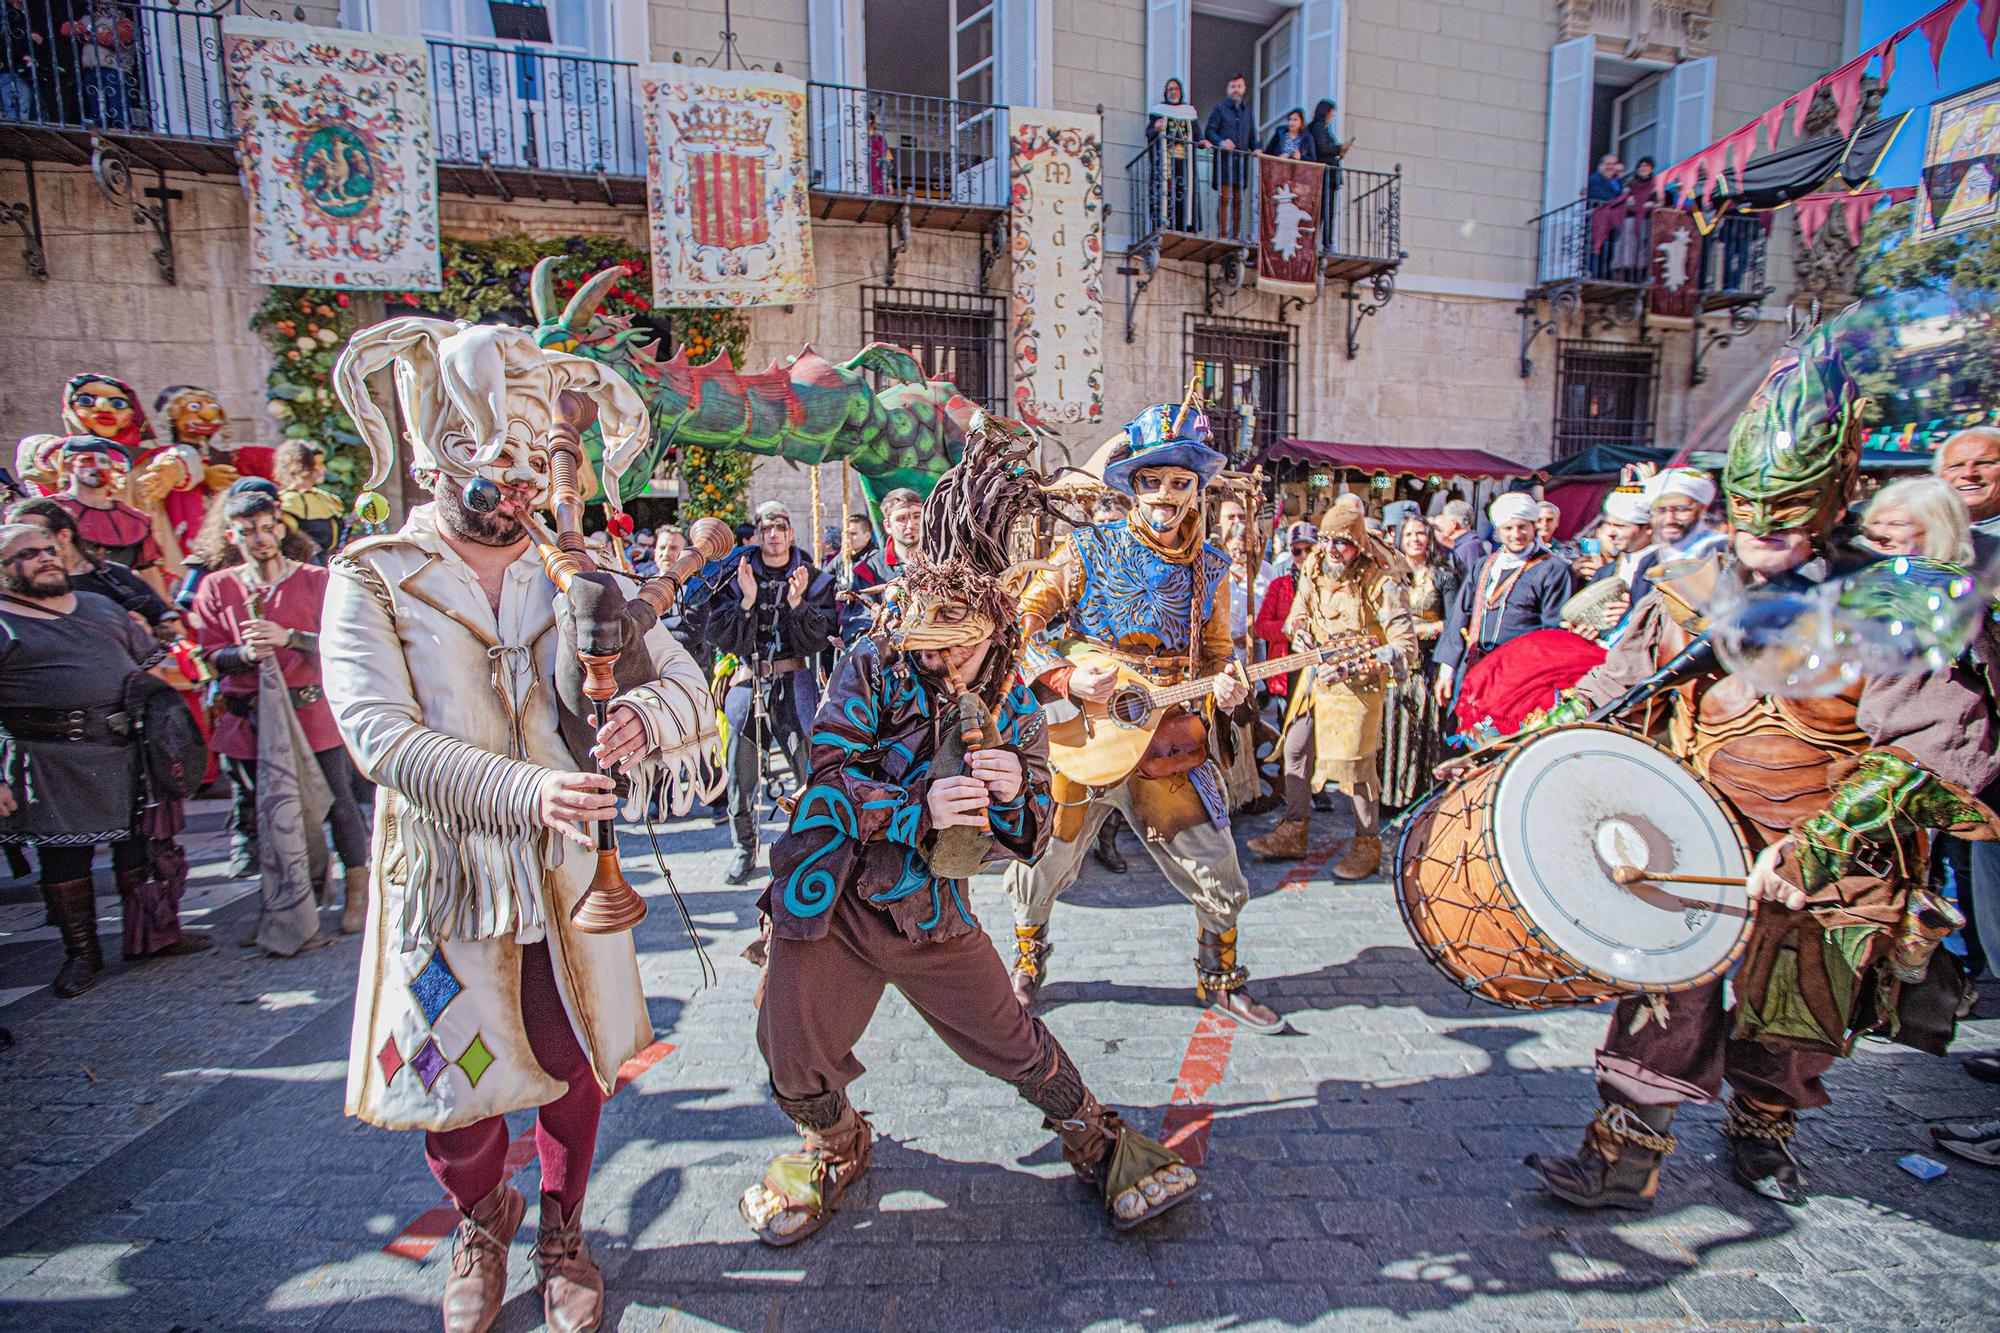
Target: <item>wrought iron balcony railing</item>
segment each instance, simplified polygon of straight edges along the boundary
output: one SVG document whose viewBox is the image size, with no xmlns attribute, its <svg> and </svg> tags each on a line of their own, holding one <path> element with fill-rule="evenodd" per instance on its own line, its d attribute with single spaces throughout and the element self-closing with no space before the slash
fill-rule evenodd
<svg viewBox="0 0 2000 1333">
<path fill-rule="evenodd" d="M 1580 200 L 1532 219 L 1537 231 L 1536 288 L 1553 288 L 1566 286 L 1646 288 L 1651 285 L 1653 209 L 1628 207 L 1617 201 L 1602 203 Z M 1765 270 L 1768 224 L 1762 217 L 1729 216 L 1701 239 L 1700 287 L 1706 307 L 1748 302 L 1766 295 Z"/>
<path fill-rule="evenodd" d="M 916 201 L 978 209 L 999 209 L 1007 204 L 1009 145 L 1006 108 L 983 103 L 825 84 L 809 84 L 807 113 L 812 191 L 867 200 Z"/>
<path fill-rule="evenodd" d="M 1136 246 L 1158 243 L 1164 257 L 1202 257 L 1218 247 L 1253 249 L 1260 234 L 1256 184 L 1257 153 L 1206 146 L 1176 135 L 1161 135 L 1125 164 Z M 1330 267 L 1361 271 L 1392 266 L 1402 259 L 1400 168 L 1385 173 L 1340 166 L 1325 173 L 1318 250 Z"/>
<path fill-rule="evenodd" d="M 508 49 L 435 40 L 428 42 L 437 154 L 441 164 L 579 176 L 642 177 L 646 174 L 645 139 L 636 64 L 524 47 Z"/>
<path fill-rule="evenodd" d="M 111 131 L 210 143 L 233 142 L 234 135 L 222 59 L 221 12 L 173 4 L 142 4 L 100 0 L 92 6 L 59 0 L 0 0 L 0 124 L 83 132 Z"/>
</svg>

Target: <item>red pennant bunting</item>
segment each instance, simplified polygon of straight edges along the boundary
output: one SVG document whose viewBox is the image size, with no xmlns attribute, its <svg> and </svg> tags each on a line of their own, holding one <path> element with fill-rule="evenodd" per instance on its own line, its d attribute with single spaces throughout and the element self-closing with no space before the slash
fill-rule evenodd
<svg viewBox="0 0 2000 1333">
<path fill-rule="evenodd" d="M 1823 78 L 1809 85 L 1791 99 L 1794 110 L 1791 129 L 1795 137 L 1803 136 L 1808 112 L 1819 89 L 1828 81 Z"/>
<path fill-rule="evenodd" d="M 1865 222 L 1883 200 L 1879 191 L 1867 191 L 1848 198 L 1842 201 L 1843 218 L 1850 238 L 1859 244 Z"/>
<path fill-rule="evenodd" d="M 1724 142 L 1733 164 L 1738 190 L 1742 189 L 1744 169 L 1755 153 L 1758 131 L 1754 124 L 1731 136 Z"/>
<path fill-rule="evenodd" d="M 1889 188 L 1885 194 L 1891 204 L 1900 204 L 1905 203 L 1916 197 L 1919 189 L 1915 186 Z"/>
<path fill-rule="evenodd" d="M 1942 55 L 1950 27 L 1968 0 L 1949 0 L 1936 10 L 1925 16 L 1917 25 L 1928 41 L 1935 75 L 1940 72 Z M 1982 30 L 1985 22 L 1984 11 L 1992 0 L 1982 0 Z"/>
<path fill-rule="evenodd" d="M 1978 26 L 1987 47 L 1990 57 L 1995 50 L 1996 36 L 2000 36 L 2000 0 L 1981 0 L 1978 16 Z"/>
<path fill-rule="evenodd" d="M 1863 56 L 1843 66 L 1828 77 L 1826 81 L 1837 108 L 1839 133 L 1844 137 L 1850 134 L 1858 107 L 1861 85 L 1870 57 Z"/>
<path fill-rule="evenodd" d="M 1701 199 L 1704 205 L 1708 203 L 1718 184 L 1727 184 L 1722 178 L 1729 147 L 1729 140 L 1723 140 L 1711 146 L 1696 158 L 1695 168 L 1702 178 Z"/>
<path fill-rule="evenodd" d="M 1874 53 L 1881 58 L 1882 66 L 1879 78 L 1886 89 L 1892 79 L 1896 62 L 1896 46 L 1905 34 L 1899 33 L 1881 44 Z"/>
<path fill-rule="evenodd" d="M 1770 149 L 1776 149 L 1782 132 L 1782 124 L 1786 111 L 1792 107 L 1792 100 L 1788 99 L 1767 111 L 1756 123 L 1757 128 L 1767 140 Z M 1994 0 L 1995 4 L 2000 4 L 2000 0 Z"/>
<path fill-rule="evenodd" d="M 1835 196 L 1823 195 L 1808 195 L 1794 202 L 1794 206 L 1803 244 L 1809 246 L 1826 219 L 1835 200 Z"/>
</svg>

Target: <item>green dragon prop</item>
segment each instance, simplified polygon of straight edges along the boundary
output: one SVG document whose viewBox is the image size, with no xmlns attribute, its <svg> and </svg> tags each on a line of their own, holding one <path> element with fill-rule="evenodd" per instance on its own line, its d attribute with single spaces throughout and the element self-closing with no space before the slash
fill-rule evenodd
<svg viewBox="0 0 2000 1333">
<path fill-rule="evenodd" d="M 928 495 L 941 475 L 962 456 L 968 424 L 980 408 L 946 380 L 926 378 L 913 355 L 887 344 L 873 343 L 845 363 L 832 364 L 809 347 L 787 364 L 741 374 L 726 355 L 703 365 L 689 365 L 684 352 L 663 363 L 649 331 L 632 327 L 628 318 L 598 312 L 604 293 L 625 274 L 618 268 L 606 269 L 582 284 L 566 305 L 558 304 L 551 259 L 543 259 L 533 271 L 531 290 L 538 345 L 608 364 L 652 404 L 654 439 L 626 473 L 620 492 L 627 501 L 642 492 L 665 450 L 674 445 L 743 450 L 807 465 L 846 461 L 859 474 L 871 516 L 879 522 L 879 499 L 898 487 Z M 599 448 L 594 427 L 586 444 L 595 463 Z M 878 390 L 868 382 L 871 371 L 886 382 Z"/>
</svg>

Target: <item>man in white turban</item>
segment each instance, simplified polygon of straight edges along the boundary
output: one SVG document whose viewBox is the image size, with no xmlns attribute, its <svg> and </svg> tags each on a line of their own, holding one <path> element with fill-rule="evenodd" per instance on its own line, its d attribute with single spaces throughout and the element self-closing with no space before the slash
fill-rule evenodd
<svg viewBox="0 0 2000 1333">
<path fill-rule="evenodd" d="M 1482 655 L 1534 629 L 1560 627 L 1562 607 L 1572 593 L 1571 569 L 1539 543 L 1536 531 L 1539 503 L 1526 493 L 1510 492 L 1497 497 L 1487 509 L 1497 544 L 1460 587 L 1436 652 L 1438 701 L 1446 707 L 1463 675 Z"/>
<path fill-rule="evenodd" d="M 1708 474 L 1690 467 L 1668 468 L 1645 479 L 1642 495 L 1647 507 L 1652 544 L 1632 570 L 1629 581 L 1635 603 L 1652 586 L 1652 572 L 1659 564 L 1700 558 L 1713 552 L 1725 539 L 1721 532 L 1707 525 L 1704 518 L 1717 493 L 1716 483 Z"/>
</svg>

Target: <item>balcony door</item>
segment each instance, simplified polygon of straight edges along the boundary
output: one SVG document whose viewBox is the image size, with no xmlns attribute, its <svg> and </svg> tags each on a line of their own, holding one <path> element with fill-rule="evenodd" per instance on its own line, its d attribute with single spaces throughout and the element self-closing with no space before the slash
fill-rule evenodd
<svg viewBox="0 0 2000 1333">
<path fill-rule="evenodd" d="M 1007 163 L 1004 114 L 996 107 L 999 75 L 999 0 L 951 0 L 952 37 L 951 42 L 954 198 L 997 207 L 1005 198 Z"/>
</svg>

